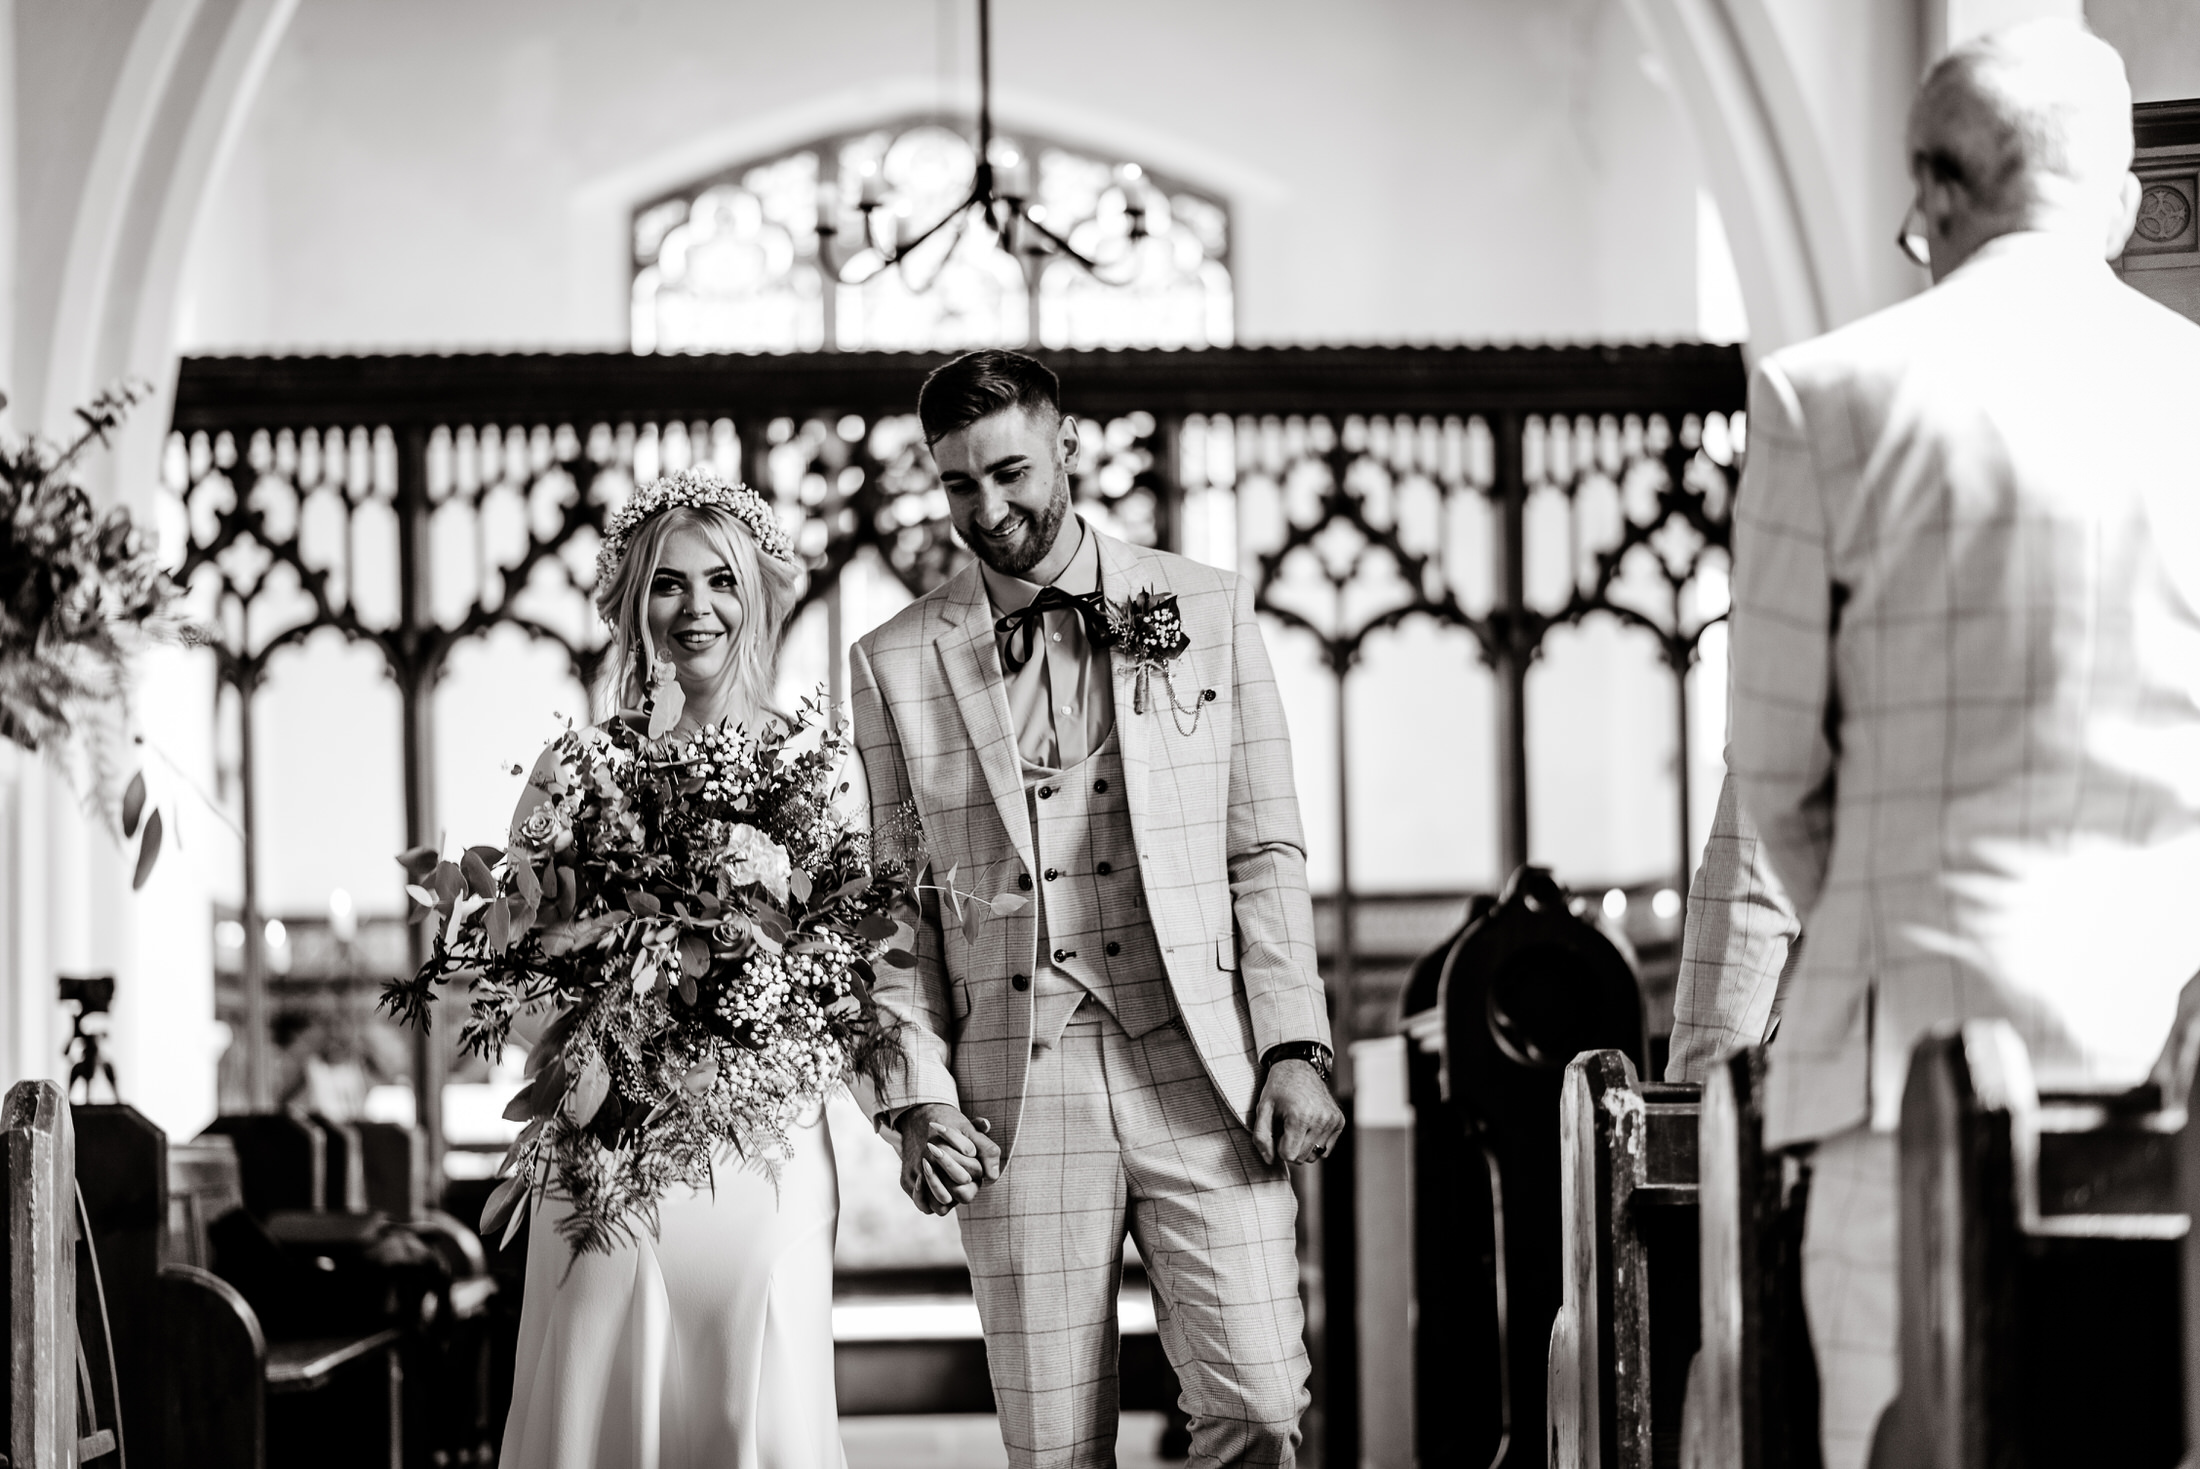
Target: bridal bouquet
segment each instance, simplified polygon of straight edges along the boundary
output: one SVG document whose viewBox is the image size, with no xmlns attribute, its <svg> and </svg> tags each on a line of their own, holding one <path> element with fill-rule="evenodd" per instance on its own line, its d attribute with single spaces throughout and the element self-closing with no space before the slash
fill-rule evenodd
<svg viewBox="0 0 2200 1469">
<path fill-rule="evenodd" d="M 652 737 L 645 722 L 626 716 L 606 727 L 569 730 L 555 741 L 532 782 L 548 797 L 524 818 L 507 848 L 473 847 L 451 861 L 426 848 L 404 854 L 417 921 L 434 923 L 433 955 L 414 978 L 389 982 L 382 1003 L 407 1022 L 427 1027 L 436 988 L 458 984 L 470 992 L 461 1045 L 494 1060 L 521 1012 L 551 1012 L 506 1118 L 524 1123 L 482 1217 L 483 1234 L 509 1239 L 530 1206 L 552 1188 L 573 1204 L 561 1230 L 574 1251 L 605 1251 L 655 1225 L 655 1205 L 672 1185 L 707 1186 L 724 1150 L 768 1170 L 785 1154 L 791 1124 L 857 1073 L 888 1065 L 890 1024 L 870 998 L 873 963 L 914 964 L 894 936 L 914 911 L 912 885 L 923 858 L 894 830 L 873 841 L 835 809 L 848 742 L 843 722 L 820 700 L 809 700 L 791 722 L 770 721 L 756 734 L 725 723 L 680 742 Z"/>
</svg>

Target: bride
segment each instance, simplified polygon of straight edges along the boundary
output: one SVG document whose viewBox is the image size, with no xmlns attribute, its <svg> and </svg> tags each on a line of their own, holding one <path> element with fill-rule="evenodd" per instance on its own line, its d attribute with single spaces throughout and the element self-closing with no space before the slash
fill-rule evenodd
<svg viewBox="0 0 2200 1469">
<path fill-rule="evenodd" d="M 606 1253 L 571 1253 L 557 1228 L 570 1207 L 551 1196 L 531 1221 L 513 1397 L 500 1463 L 515 1469 L 844 1469 L 836 1410 L 831 1312 L 833 1246 L 839 1206 L 834 1154 L 821 1114 L 790 1129 L 791 1149 L 772 1176 L 729 1157 L 710 1190 L 676 1189 L 660 1201 L 657 1233 Z M 619 709 L 681 707 L 675 737 L 728 717 L 747 723 L 764 713 L 782 626 L 794 605 L 796 567 L 774 513 L 753 491 L 689 473 L 643 485 L 608 529 L 598 571 L 596 603 L 615 631 L 607 687 Z M 547 798 L 531 781 L 514 826 Z"/>
</svg>

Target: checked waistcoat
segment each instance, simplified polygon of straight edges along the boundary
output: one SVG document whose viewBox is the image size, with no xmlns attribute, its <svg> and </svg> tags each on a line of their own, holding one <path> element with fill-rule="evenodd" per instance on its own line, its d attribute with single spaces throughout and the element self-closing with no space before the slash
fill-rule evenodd
<svg viewBox="0 0 2200 1469">
<path fill-rule="evenodd" d="M 1117 734 L 1112 730 L 1099 749 L 1078 765 L 1060 772 L 1027 772 L 1026 794 L 1035 846 L 1037 927 L 1033 1043 L 1052 1045 L 1081 1000 L 1088 994 L 1108 1010 L 1131 1038 L 1142 1037 L 1169 1021 L 1173 1012 L 1165 968 L 1147 908 L 1131 822 Z"/>
</svg>

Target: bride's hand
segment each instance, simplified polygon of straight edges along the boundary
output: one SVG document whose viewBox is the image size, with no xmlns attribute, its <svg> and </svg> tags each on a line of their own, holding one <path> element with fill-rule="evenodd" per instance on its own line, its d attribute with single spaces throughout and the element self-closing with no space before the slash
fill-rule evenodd
<svg viewBox="0 0 2200 1469">
<path fill-rule="evenodd" d="M 981 1120 L 974 1123 L 955 1107 L 937 1103 L 913 1106 L 899 1119 L 902 1159 L 901 1186 L 923 1212 L 942 1215 L 972 1201 L 981 1186 L 999 1177 L 1001 1153 Z"/>
</svg>

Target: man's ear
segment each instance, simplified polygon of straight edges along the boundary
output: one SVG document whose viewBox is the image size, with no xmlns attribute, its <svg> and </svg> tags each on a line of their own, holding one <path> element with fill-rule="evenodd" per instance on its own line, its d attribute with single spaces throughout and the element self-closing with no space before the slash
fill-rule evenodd
<svg viewBox="0 0 2200 1469">
<path fill-rule="evenodd" d="M 1969 195 L 1960 181 L 1935 177 L 1929 171 L 1922 180 L 1918 195 L 1921 212 L 1927 223 L 1930 235 L 1936 242 L 1948 239 L 1957 230 L 1960 219 L 1970 205 Z"/>
<path fill-rule="evenodd" d="M 2104 258 L 2114 260 L 2122 255 L 2135 226 L 2143 194 L 2142 181 L 2128 170 L 2122 178 L 2104 244 Z"/>
<path fill-rule="evenodd" d="M 1075 464 L 1080 444 L 1080 436 L 1077 422 L 1073 416 L 1064 413 L 1061 420 L 1058 443 L 1063 467 L 1067 468 Z"/>
</svg>

